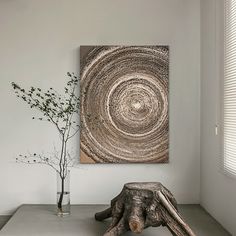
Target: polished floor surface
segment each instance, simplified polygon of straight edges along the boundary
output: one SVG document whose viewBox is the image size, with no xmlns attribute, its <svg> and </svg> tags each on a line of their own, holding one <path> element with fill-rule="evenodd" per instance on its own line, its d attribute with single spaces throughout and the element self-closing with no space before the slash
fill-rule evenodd
<svg viewBox="0 0 236 236">
<path fill-rule="evenodd" d="M 0 232 L 0 236 L 43 236 L 60 236 L 64 235 L 69 236 L 102 236 L 109 224 L 109 220 L 102 222 L 98 222 L 94 220 L 94 213 L 107 208 L 103 205 L 73 205 L 70 216 L 63 218 L 57 217 L 54 211 L 54 207 L 50 205 L 22 205 L 8 222 L 2 229 Z M 179 210 L 182 216 L 191 227 L 197 236 L 229 236 L 230 234 L 217 222 L 199 205 L 180 205 Z M 171 234 L 166 227 L 159 227 L 157 228 L 149 228 L 144 230 L 140 236 L 171 236 Z M 124 235 L 126 236 L 137 235 L 129 232 Z"/>
</svg>

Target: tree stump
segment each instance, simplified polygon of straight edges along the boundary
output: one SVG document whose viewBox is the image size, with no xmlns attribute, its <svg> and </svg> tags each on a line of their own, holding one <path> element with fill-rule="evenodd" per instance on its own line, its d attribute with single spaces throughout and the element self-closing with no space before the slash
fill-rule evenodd
<svg viewBox="0 0 236 236">
<path fill-rule="evenodd" d="M 166 226 L 174 236 L 196 236 L 190 228 L 184 221 L 178 212 L 176 200 L 169 190 L 164 187 L 161 183 L 155 182 L 149 182 L 145 183 L 129 183 L 125 184 L 120 194 L 111 201 L 111 207 L 101 212 L 95 214 L 95 220 L 101 221 L 112 216 L 111 224 L 103 236 L 118 236 L 130 230 L 135 233 L 141 233 L 143 229 L 151 226 L 153 227 Z"/>
</svg>

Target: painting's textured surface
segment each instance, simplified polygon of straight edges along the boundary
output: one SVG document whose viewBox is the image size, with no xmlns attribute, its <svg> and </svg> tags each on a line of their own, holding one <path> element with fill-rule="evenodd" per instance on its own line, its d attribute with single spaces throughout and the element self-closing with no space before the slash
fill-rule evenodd
<svg viewBox="0 0 236 236">
<path fill-rule="evenodd" d="M 168 162 L 168 127 L 168 91 L 169 51 L 167 46 L 82 46 L 81 51 L 81 120 L 83 127 L 81 133 L 81 163 L 153 163 Z"/>
</svg>

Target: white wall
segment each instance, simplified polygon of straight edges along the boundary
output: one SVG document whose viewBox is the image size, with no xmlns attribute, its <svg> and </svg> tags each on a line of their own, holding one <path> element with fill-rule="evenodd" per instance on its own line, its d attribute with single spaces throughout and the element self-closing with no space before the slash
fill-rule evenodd
<svg viewBox="0 0 236 236">
<path fill-rule="evenodd" d="M 233 179 L 221 173 L 219 169 L 220 149 L 220 135 L 216 136 L 214 131 L 216 122 L 219 118 L 220 110 L 220 80 L 222 79 L 220 66 L 222 66 L 222 33 L 223 14 L 224 8 L 222 0 L 201 0 L 201 17 L 202 21 L 201 26 L 202 45 L 201 68 L 202 70 L 201 79 L 201 203 L 206 210 L 214 217 L 228 230 L 234 235 L 236 235 L 236 227 L 235 223 L 236 215 L 236 206 L 235 202 L 236 198 L 236 179 Z"/>
<path fill-rule="evenodd" d="M 0 122 L 0 143 L 1 147 L 0 168 L 0 214 L 9 214 L 18 206 L 23 203 L 55 203 L 55 174 L 46 167 L 21 165 L 14 162 L 14 158 L 17 154 L 29 151 L 51 150 L 57 138 L 53 128 L 49 125 L 31 120 L 32 112 L 26 105 L 16 99 L 10 87 L 10 82 L 14 81 L 25 87 L 32 85 L 46 88 L 52 86 L 59 90 L 63 88 L 66 79 L 65 75 L 68 70 L 78 72 L 79 66 L 79 45 L 98 45 L 115 44 L 130 45 L 161 44 L 170 45 L 170 163 L 162 165 L 155 164 L 149 165 L 81 165 L 72 171 L 71 184 L 72 203 L 106 203 L 119 192 L 124 183 L 130 181 L 160 181 L 172 191 L 180 203 L 198 203 L 200 199 L 200 116 L 200 0 L 121 0 L 117 1 L 105 0 L 60 0 L 1 0 L 0 5 L 0 104 L 1 111 Z M 79 143 L 77 138 L 74 142 L 74 147 L 78 150 Z"/>
</svg>

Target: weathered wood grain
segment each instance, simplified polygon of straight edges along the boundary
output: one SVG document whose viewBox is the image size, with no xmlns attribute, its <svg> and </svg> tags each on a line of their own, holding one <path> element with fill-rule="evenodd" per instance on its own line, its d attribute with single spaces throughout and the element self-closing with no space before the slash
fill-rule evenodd
<svg viewBox="0 0 236 236">
<path fill-rule="evenodd" d="M 80 83 L 81 109 L 80 114 L 83 127 L 81 131 L 81 163 L 159 163 L 168 162 L 169 144 L 169 119 L 168 115 L 169 55 L 169 50 L 167 46 L 95 46 L 91 47 L 81 47 L 81 70 Z"/>
<path fill-rule="evenodd" d="M 119 195 L 111 201 L 111 207 L 101 212 L 95 214 L 95 219 L 99 221 L 112 217 L 112 221 L 104 236 L 118 236 L 128 231 L 131 231 L 135 233 L 141 233 L 145 228 L 150 227 L 166 226 L 174 236 L 196 236 L 187 223 L 183 220 L 178 211 L 177 207 L 177 203 L 174 197 L 169 190 L 164 187 L 161 183 L 155 182 L 150 182 L 146 183 L 129 183 L 124 185 L 124 187 Z"/>
</svg>

